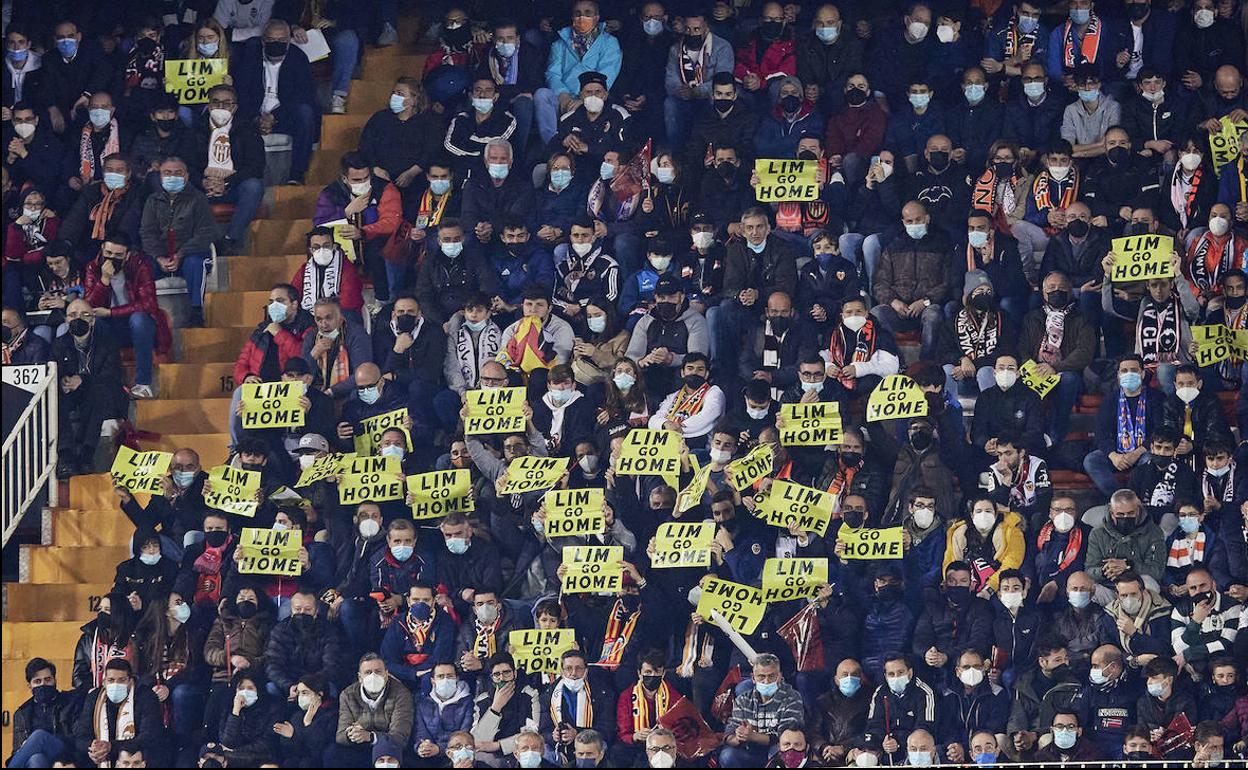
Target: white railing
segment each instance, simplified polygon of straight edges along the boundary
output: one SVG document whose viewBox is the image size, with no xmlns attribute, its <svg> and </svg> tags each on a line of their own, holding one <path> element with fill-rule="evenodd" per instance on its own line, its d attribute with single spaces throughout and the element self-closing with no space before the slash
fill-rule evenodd
<svg viewBox="0 0 1248 770">
<path fill-rule="evenodd" d="M 4 383 L 32 392 L 32 396 L 3 445 L 3 544 L 7 544 L 27 509 L 47 483 L 49 507 L 57 504 L 57 485 L 54 474 L 57 463 L 58 400 L 59 393 L 56 363 L 52 362 L 45 365 L 19 366 L 4 366 Z"/>
</svg>

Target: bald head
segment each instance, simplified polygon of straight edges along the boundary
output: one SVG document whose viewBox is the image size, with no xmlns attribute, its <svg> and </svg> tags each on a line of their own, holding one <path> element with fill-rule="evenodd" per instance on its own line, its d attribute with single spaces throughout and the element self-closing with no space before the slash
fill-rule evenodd
<svg viewBox="0 0 1248 770">
<path fill-rule="evenodd" d="M 1220 96 L 1229 99 L 1239 95 L 1243 80 L 1242 75 L 1234 65 L 1223 65 L 1216 70 L 1214 81 L 1214 85 Z"/>
<path fill-rule="evenodd" d="M 916 224 L 928 222 L 928 214 L 924 205 L 917 201 L 910 201 L 903 206 L 902 213 L 903 224 Z"/>
<path fill-rule="evenodd" d="M 381 373 L 379 367 L 374 363 L 369 362 L 361 364 L 355 369 L 355 379 L 357 388 L 361 388 L 370 387 L 377 384 L 381 379 Z"/>
</svg>

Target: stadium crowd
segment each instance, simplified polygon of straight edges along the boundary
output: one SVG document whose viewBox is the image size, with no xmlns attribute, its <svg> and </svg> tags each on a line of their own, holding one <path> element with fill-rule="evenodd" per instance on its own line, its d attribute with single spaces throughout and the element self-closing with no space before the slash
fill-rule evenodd
<svg viewBox="0 0 1248 770">
<path fill-rule="evenodd" d="M 135 524 L 132 551 L 78 642 L 71 672 L 37 656 L 25 667 L 31 698 L 14 713 L 13 767 L 687 767 L 792 767 L 1172 760 L 1209 768 L 1248 755 L 1248 446 L 1237 443 L 1248 424 L 1248 129 L 1248 5 L 1240 0 L 1121 0 L 784 3 L 744 0 L 482 2 L 419 2 L 425 69 L 399 78 L 315 202 L 303 266 L 269 292 L 234 366 L 229 457 L 177 450 L 151 498 L 116 485 L 117 508 Z M 59 365 L 60 478 L 95 472 L 100 427 L 156 394 L 153 373 L 179 329 L 199 326 L 212 257 L 242 254 L 268 185 L 304 182 L 324 113 L 342 113 L 363 48 L 398 43 L 398 0 L 135 0 L 113 3 L 5 0 L 3 363 Z M 413 498 L 362 499 L 324 459 L 353 451 L 376 456 L 401 476 L 462 469 L 471 479 L 471 510 L 420 517 Z M 807 597 L 766 603 L 748 633 L 698 610 L 712 581 L 759 586 L 769 562 L 822 559 L 828 576 Z M 546 488 L 506 491 L 522 458 L 563 458 L 556 489 L 604 489 L 603 527 L 589 534 L 549 534 Z M 782 481 L 831 493 L 827 531 L 768 524 L 759 508 Z M 612 546 L 624 554 L 618 591 L 564 592 L 565 547 Z M 240 573 L 245 527 L 300 534 L 296 575 Z M 677 476 L 617 473 L 630 431 L 677 433 Z M 464 434 L 476 390 L 523 387 L 521 431 Z M 296 382 L 300 427 L 249 428 L 247 385 Z M 164 62 L 225 58 L 229 76 L 192 107 L 166 92 Z M 709 566 L 658 566 L 662 524 L 713 522 Z M 843 426 L 825 446 L 785 444 L 781 405 L 835 404 Z M 815 171 L 813 200 L 758 200 L 768 172 L 755 160 L 799 160 Z M 922 391 L 920 416 L 872 421 L 872 393 L 898 373 Z M 513 631 L 565 628 L 576 641 L 542 672 L 514 647 Z M 222 464 L 260 478 L 247 515 L 219 506 Z M 1111 280 L 1132 239 L 1163 247 L 1147 280 Z M 847 546 L 870 530 L 900 530 L 901 559 L 857 559 Z M 190 309 L 176 330 L 157 300 L 157 280 L 183 278 Z M 761 449 L 773 458 L 765 476 L 737 486 L 733 462 Z M 309 31 L 322 31 L 333 53 L 322 71 L 303 53 Z M 269 144 L 288 136 L 289 169 L 273 180 Z"/>
</svg>

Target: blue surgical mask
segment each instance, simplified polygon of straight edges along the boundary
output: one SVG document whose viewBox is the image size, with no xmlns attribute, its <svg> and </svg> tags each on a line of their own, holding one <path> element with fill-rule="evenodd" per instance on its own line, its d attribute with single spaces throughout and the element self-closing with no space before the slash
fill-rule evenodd
<svg viewBox="0 0 1248 770">
<path fill-rule="evenodd" d="M 673 168 L 669 167 L 657 167 L 655 171 L 655 175 L 658 181 L 663 184 L 670 184 L 674 179 L 675 172 Z"/>
<path fill-rule="evenodd" d="M 462 747 L 451 751 L 451 757 L 453 762 L 471 762 L 475 757 L 475 752 L 472 748 Z M 451 681 L 449 680 L 441 680 L 444 681 Z"/>
<path fill-rule="evenodd" d="M 615 165 L 605 161 L 600 164 L 600 178 L 603 180 L 609 180 L 613 178 L 615 174 Z"/>
<path fill-rule="evenodd" d="M 1069 12 L 1069 18 L 1073 23 L 1078 25 L 1087 24 L 1090 20 L 1091 13 L 1090 9 L 1079 9 L 1071 8 Z"/>
<path fill-rule="evenodd" d="M 245 707 L 253 706 L 258 700 L 258 692 L 255 690 L 240 690 L 239 692 L 242 696 Z"/>
<path fill-rule="evenodd" d="M 404 562 L 411 558 L 414 550 L 412 546 L 404 545 L 395 545 L 390 547 L 391 554 L 397 561 Z"/>
<path fill-rule="evenodd" d="M 969 84 L 963 87 L 964 94 L 969 104 L 975 105 L 982 101 L 986 94 L 986 86 L 982 84 Z"/>
<path fill-rule="evenodd" d="M 392 113 L 399 114 L 406 108 L 406 99 L 402 96 L 398 94 L 391 94 L 389 101 L 389 107 Z"/>
<path fill-rule="evenodd" d="M 919 240 L 925 237 L 927 233 L 927 223 L 918 223 L 916 224 L 905 224 L 905 231 L 910 238 L 914 240 Z"/>
<path fill-rule="evenodd" d="M 127 175 L 123 173 L 113 172 L 105 172 L 103 175 L 104 186 L 109 190 L 116 190 L 124 187 L 127 181 Z"/>
<path fill-rule="evenodd" d="M 995 766 L 997 759 L 997 754 L 992 752 L 982 752 L 977 754 L 973 757 L 977 766 Z"/>
<path fill-rule="evenodd" d="M 449 551 L 454 554 L 461 555 L 467 551 L 469 545 L 467 540 L 464 538 L 448 538 L 446 541 L 446 545 Z"/>
<path fill-rule="evenodd" d="M 890 690 L 896 694 L 900 694 L 905 691 L 910 681 L 909 675 L 903 675 L 895 677 L 885 677 Z"/>
<path fill-rule="evenodd" d="M 441 196 L 450 190 L 450 179 L 431 179 L 429 182 L 429 190 L 435 195 Z"/>
<path fill-rule="evenodd" d="M 1087 607 L 1091 600 L 1091 595 L 1088 591 L 1078 590 L 1070 590 L 1068 593 L 1068 601 L 1071 606 L 1077 609 L 1081 609 Z"/>
<path fill-rule="evenodd" d="M 394 457 L 399 459 L 403 459 L 406 453 L 404 447 L 392 444 L 381 448 L 379 451 L 379 455 L 383 457 Z"/>
<path fill-rule="evenodd" d="M 1029 82 L 1023 84 L 1023 90 L 1025 95 L 1031 99 L 1035 100 L 1043 96 L 1046 90 L 1046 85 L 1042 82 Z"/>
<path fill-rule="evenodd" d="M 161 561 L 161 555 L 159 552 L 154 554 L 143 553 L 139 555 L 139 560 L 144 564 L 148 566 L 153 566 Z"/>
<path fill-rule="evenodd" d="M 1179 517 L 1179 524 L 1183 531 L 1188 534 L 1192 534 L 1198 531 L 1200 527 L 1200 521 L 1196 516 L 1186 515 Z"/>
<path fill-rule="evenodd" d="M 587 317 L 586 322 L 590 331 L 596 333 L 601 333 L 605 331 L 607 320 L 605 315 L 603 316 L 599 316 Z"/>
<path fill-rule="evenodd" d="M 779 686 L 779 682 L 775 682 L 771 683 L 756 683 L 755 687 L 758 693 L 761 697 L 768 698 L 772 697 L 777 693 Z"/>
<path fill-rule="evenodd" d="M 560 191 L 567 188 L 572 178 L 572 172 L 567 169 L 557 169 L 550 172 L 550 179 L 551 185 L 555 190 Z"/>
<path fill-rule="evenodd" d="M 830 44 L 836 41 L 839 36 L 840 31 L 839 27 L 831 26 L 820 26 L 815 28 L 815 34 L 820 41 L 826 44 Z"/>
<path fill-rule="evenodd" d="M 369 386 L 371 387 L 358 388 L 357 393 L 359 400 L 366 404 L 373 404 L 379 399 L 380 391 L 376 386 Z"/>
<path fill-rule="evenodd" d="M 186 179 L 180 176 L 162 176 L 161 181 L 162 189 L 171 194 L 177 194 L 181 192 L 185 189 Z"/>
<path fill-rule="evenodd" d="M 907 751 L 908 764 L 912 766 L 917 766 L 922 767 L 931 766 L 933 763 L 930 752 L 916 751 Z"/>
<path fill-rule="evenodd" d="M 517 757 L 518 763 L 521 768 L 535 768 L 539 767 L 542 760 L 542 755 L 541 751 L 522 750 Z"/>
<path fill-rule="evenodd" d="M 494 100 L 489 98 L 481 97 L 474 97 L 471 101 L 473 107 L 476 112 L 480 114 L 486 114 L 492 111 L 494 104 Z"/>
<path fill-rule="evenodd" d="M 745 243 L 746 247 L 752 252 L 756 254 L 762 253 L 766 247 L 766 239 L 757 244 L 755 244 L 747 240 Z"/>
<path fill-rule="evenodd" d="M 190 618 L 191 612 L 191 607 L 184 602 L 177 605 L 173 608 L 173 616 L 175 620 L 180 623 L 185 623 Z"/>
<path fill-rule="evenodd" d="M 1030 34 L 1039 28 L 1039 19 L 1035 17 L 1019 15 L 1018 20 L 1018 29 L 1025 34 Z"/>
<path fill-rule="evenodd" d="M 909 94 L 908 99 L 913 108 L 918 109 L 923 109 L 927 107 L 931 99 L 931 94 L 930 93 L 914 94 Z"/>
<path fill-rule="evenodd" d="M 1094 102 L 1100 97 L 1100 91 L 1099 87 L 1094 89 L 1079 89 L 1078 94 L 1080 100 L 1084 102 Z"/>
<path fill-rule="evenodd" d="M 511 58 L 516 53 L 517 47 L 517 43 L 500 43 L 495 43 L 495 48 L 500 55 L 505 58 Z"/>
<path fill-rule="evenodd" d="M 1119 374 L 1118 378 L 1121 389 L 1125 391 L 1134 391 L 1139 389 L 1142 385 L 1142 374 L 1135 372 L 1126 372 Z"/>
<path fill-rule="evenodd" d="M 190 486 L 197 474 L 193 471 L 172 471 L 172 478 L 176 486 L 184 489 Z"/>
<path fill-rule="evenodd" d="M 1159 698 L 1164 694 L 1165 690 L 1164 682 L 1153 682 L 1151 681 L 1147 683 L 1147 692 L 1153 697 Z"/>
<path fill-rule="evenodd" d="M 643 29 L 647 35 L 653 37 L 658 35 L 663 31 L 664 25 L 662 20 L 658 19 L 648 19 L 643 22 Z"/>
<path fill-rule="evenodd" d="M 502 163 L 488 163 L 488 172 L 490 177 L 497 180 L 502 180 L 506 179 L 509 173 L 510 167 L 508 164 Z"/>
<path fill-rule="evenodd" d="M 480 321 L 465 321 L 464 324 L 467 328 L 473 332 L 481 332 L 486 326 L 489 320 L 484 320 Z"/>
<path fill-rule="evenodd" d="M 802 381 L 801 385 L 803 392 L 821 392 L 824 386 L 824 382 L 812 382 Z"/>
<path fill-rule="evenodd" d="M 861 678 L 854 676 L 846 676 L 837 680 L 837 685 L 840 692 L 846 697 L 851 697 L 857 693 L 861 687 Z"/>
<path fill-rule="evenodd" d="M 636 383 L 635 377 L 627 372 L 622 372 L 613 375 L 613 382 L 617 388 L 622 391 L 626 391 L 632 388 Z"/>
<path fill-rule="evenodd" d="M 977 249 L 982 248 L 988 243 L 988 233 L 981 231 L 968 231 L 968 244 L 972 247 Z"/>
<path fill-rule="evenodd" d="M 440 243 L 440 248 L 443 254 L 450 258 L 456 258 L 463 252 L 463 242 L 451 242 L 449 243 Z"/>
<path fill-rule="evenodd" d="M 197 49 L 200 54 L 206 57 L 213 57 L 219 52 L 219 42 L 211 42 L 209 43 L 201 43 L 197 44 Z"/>
<path fill-rule="evenodd" d="M 110 110 L 102 108 L 95 108 L 88 111 L 89 120 L 94 127 L 101 129 L 109 124 L 112 118 Z"/>
<path fill-rule="evenodd" d="M 269 304 L 267 308 L 267 313 L 270 320 L 275 323 L 281 323 L 287 318 L 288 310 L 287 306 L 283 303 L 275 301 Z"/>
<path fill-rule="evenodd" d="M 78 48 L 78 40 L 71 38 L 61 38 L 56 41 L 56 47 L 64 59 L 71 59 L 76 55 Z"/>
<path fill-rule="evenodd" d="M 552 402 L 559 405 L 566 404 L 571 398 L 575 390 L 552 390 L 547 392 L 549 392 Z"/>
<path fill-rule="evenodd" d="M 129 692 L 129 685 L 117 683 L 110 683 L 105 685 L 105 692 L 109 701 L 115 704 L 118 704 L 125 700 Z"/>
<path fill-rule="evenodd" d="M 20 50 L 11 50 L 7 51 L 7 55 L 11 61 L 20 66 L 25 62 L 29 54 L 29 49 L 22 49 Z"/>
<path fill-rule="evenodd" d="M 1053 731 L 1053 736 L 1054 744 L 1060 749 L 1067 750 L 1073 747 L 1077 739 L 1077 733 L 1075 729 L 1059 729 L 1055 727 Z"/>
</svg>

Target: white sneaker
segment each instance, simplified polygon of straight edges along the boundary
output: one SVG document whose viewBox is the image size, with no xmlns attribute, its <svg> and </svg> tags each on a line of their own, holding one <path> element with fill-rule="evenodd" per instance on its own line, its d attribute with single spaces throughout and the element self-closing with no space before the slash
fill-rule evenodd
<svg viewBox="0 0 1248 770">
<path fill-rule="evenodd" d="M 396 31 L 392 25 L 387 22 L 385 22 L 376 42 L 376 46 L 383 47 L 394 45 L 398 42 L 398 36 Z"/>
<path fill-rule="evenodd" d="M 344 114 L 346 110 L 346 95 L 336 93 L 332 95 L 331 102 L 331 114 Z"/>
<path fill-rule="evenodd" d="M 142 384 L 137 384 L 131 388 L 130 393 L 131 398 L 136 400 L 149 399 L 155 398 L 155 394 L 150 385 Z"/>
</svg>

